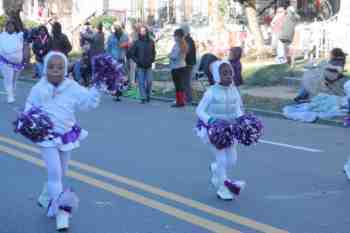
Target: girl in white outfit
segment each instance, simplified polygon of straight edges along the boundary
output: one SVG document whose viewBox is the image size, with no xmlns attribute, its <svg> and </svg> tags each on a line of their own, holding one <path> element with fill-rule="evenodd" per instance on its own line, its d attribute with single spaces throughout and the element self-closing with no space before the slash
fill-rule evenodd
<svg viewBox="0 0 350 233">
<path fill-rule="evenodd" d="M 59 52 L 51 52 L 45 57 L 43 77 L 32 89 L 26 103 L 26 111 L 33 107 L 39 108 L 47 114 L 53 123 L 54 127 L 54 132 L 58 135 L 53 140 L 49 140 L 38 143 L 41 153 L 46 165 L 48 173 L 48 179 L 38 200 L 39 204 L 44 207 L 49 207 L 47 216 L 52 217 L 56 216 L 57 230 L 68 229 L 69 212 L 61 209 L 59 205 L 60 197 L 64 191 L 63 188 L 62 180 L 67 171 L 68 165 L 72 150 L 78 148 L 81 140 L 87 136 L 87 132 L 79 127 L 74 114 L 77 109 L 82 110 L 87 110 L 98 107 L 100 95 L 96 88 L 86 89 L 73 80 L 67 78 L 68 61 L 65 55 Z"/>
<path fill-rule="evenodd" d="M 231 121 L 243 115 L 241 98 L 237 89 L 233 84 L 233 69 L 228 61 L 216 61 L 211 68 L 211 72 L 215 81 L 215 85 L 209 87 L 209 88 L 205 93 L 197 108 L 196 112 L 199 118 L 207 125 L 208 125 L 216 120 L 226 120 Z M 198 136 L 202 138 L 205 143 L 209 143 L 211 149 L 215 156 L 215 162 L 211 163 L 210 168 L 212 175 L 211 183 L 217 188 L 217 195 L 220 199 L 227 200 L 232 200 L 234 196 L 238 196 L 241 190 L 245 187 L 245 182 L 241 181 L 232 182 L 228 180 L 228 176 L 227 171 L 235 165 L 237 160 L 237 143 L 227 148 L 220 150 L 217 149 L 214 145 L 210 144 L 206 128 L 202 127 L 198 132 Z M 230 188 L 227 186 L 227 182 L 232 184 Z M 234 190 L 232 190 L 232 186 L 234 186 Z"/>
<path fill-rule="evenodd" d="M 24 41 L 23 32 L 19 32 L 17 28 L 15 23 L 11 20 L 7 21 L 5 28 L 7 29 L 4 32 L 0 33 L 0 68 L 1 74 L 4 79 L 4 84 L 5 90 L 7 94 L 7 102 L 11 103 L 15 102 L 15 98 L 16 80 L 20 74 L 20 72 L 23 68 L 23 55 Z"/>
</svg>

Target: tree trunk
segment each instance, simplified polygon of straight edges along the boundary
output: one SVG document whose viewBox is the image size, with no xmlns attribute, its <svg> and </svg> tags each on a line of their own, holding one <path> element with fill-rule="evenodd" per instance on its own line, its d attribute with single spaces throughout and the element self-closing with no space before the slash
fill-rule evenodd
<svg viewBox="0 0 350 233">
<path fill-rule="evenodd" d="M 19 30 L 23 31 L 24 28 L 23 23 L 20 17 L 20 13 L 22 10 L 24 0 L 3 0 L 3 4 L 5 13 L 10 19 L 14 20 Z"/>
<path fill-rule="evenodd" d="M 256 0 L 253 0 L 249 2 L 251 3 L 246 5 L 246 13 L 248 21 L 249 28 L 254 38 L 255 43 L 256 47 L 258 53 L 261 53 L 264 49 L 264 43 L 263 38 L 258 21 L 256 8 L 254 8 L 256 2 L 254 1 Z"/>
</svg>

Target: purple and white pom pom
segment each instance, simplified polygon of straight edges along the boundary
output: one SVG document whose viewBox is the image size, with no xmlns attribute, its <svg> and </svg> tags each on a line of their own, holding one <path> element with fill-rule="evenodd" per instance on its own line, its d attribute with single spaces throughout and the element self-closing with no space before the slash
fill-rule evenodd
<svg viewBox="0 0 350 233">
<path fill-rule="evenodd" d="M 123 77 L 124 75 L 123 64 L 120 63 L 109 54 L 101 54 L 93 58 L 93 83 L 97 88 L 105 90 L 111 93 L 121 90 L 121 86 L 123 86 Z"/>
<path fill-rule="evenodd" d="M 252 113 L 248 113 L 236 119 L 236 122 L 234 128 L 234 135 L 237 140 L 239 143 L 244 145 L 249 146 L 258 142 L 263 133 L 263 125 L 261 121 L 253 114 Z"/>
<path fill-rule="evenodd" d="M 47 213 L 48 217 L 53 217 L 57 214 L 59 210 L 63 210 L 71 214 L 77 210 L 79 203 L 79 199 L 77 195 L 70 189 L 68 189 L 63 192 L 60 195 L 57 200 L 51 201 L 49 207 L 48 206 L 48 211 Z"/>
<path fill-rule="evenodd" d="M 29 111 L 20 113 L 18 117 L 14 123 L 13 121 L 14 127 L 14 132 L 19 133 L 30 140 L 35 143 L 41 142 L 49 139 L 53 134 L 53 124 L 49 117 L 41 110 L 38 108 L 33 107 Z"/>
<path fill-rule="evenodd" d="M 208 126 L 208 134 L 210 142 L 219 150 L 221 150 L 229 147 L 233 145 L 234 145 L 235 141 L 234 134 L 234 125 L 230 122 L 223 120 L 217 120 Z"/>
<path fill-rule="evenodd" d="M 350 127 L 350 116 L 344 118 L 344 123 L 343 123 L 345 127 Z"/>
</svg>

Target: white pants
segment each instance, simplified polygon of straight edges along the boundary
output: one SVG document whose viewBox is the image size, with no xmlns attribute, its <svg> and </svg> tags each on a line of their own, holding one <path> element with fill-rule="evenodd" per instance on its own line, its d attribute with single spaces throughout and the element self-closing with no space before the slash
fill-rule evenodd
<svg viewBox="0 0 350 233">
<path fill-rule="evenodd" d="M 135 62 L 131 59 L 130 60 L 130 65 L 129 78 L 128 76 L 129 80 L 129 84 L 131 85 L 134 85 L 135 84 L 136 72 L 137 66 Z"/>
<path fill-rule="evenodd" d="M 217 167 L 215 172 L 218 179 L 219 186 L 220 186 L 224 185 L 224 181 L 228 179 L 227 175 L 228 171 L 234 167 L 237 161 L 237 146 L 236 144 L 228 148 L 221 150 L 216 149 L 212 144 L 211 148 L 214 154 L 216 162 L 216 167 Z"/>
<path fill-rule="evenodd" d="M 6 92 L 8 96 L 14 96 L 15 94 L 16 86 L 16 82 L 18 75 L 19 77 L 20 72 L 15 70 L 9 66 L 4 64 L 0 64 L 0 68 L 1 74 L 3 77 L 4 83 L 4 87 Z"/>
<path fill-rule="evenodd" d="M 56 147 L 41 147 L 41 153 L 44 160 L 47 168 L 48 178 L 47 184 L 48 190 L 48 194 L 51 200 L 56 200 L 63 191 L 63 179 L 68 169 L 68 163 L 70 159 L 70 155 L 71 155 L 70 151 L 66 152 L 59 151 Z"/>
<path fill-rule="evenodd" d="M 287 63 L 287 45 L 279 40 L 278 39 L 277 46 L 277 52 L 276 63 L 279 64 L 283 64 Z"/>
</svg>

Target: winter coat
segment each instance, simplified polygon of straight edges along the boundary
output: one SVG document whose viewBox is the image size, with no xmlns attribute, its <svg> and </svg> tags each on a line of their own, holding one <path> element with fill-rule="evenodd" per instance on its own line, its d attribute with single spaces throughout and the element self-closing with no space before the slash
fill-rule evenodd
<svg viewBox="0 0 350 233">
<path fill-rule="evenodd" d="M 142 37 L 134 43 L 130 51 L 130 54 L 131 58 L 137 65 L 140 68 L 146 69 L 151 68 L 152 64 L 155 60 L 156 54 L 155 45 L 154 41 L 147 36 L 147 37 L 142 38 Z"/>
<path fill-rule="evenodd" d="M 63 34 L 55 35 L 51 38 L 51 50 L 56 51 L 62 52 L 63 53 L 67 56 L 72 49 L 72 46 L 68 38 L 65 34 L 61 33 Z"/>
<path fill-rule="evenodd" d="M 193 39 L 190 35 L 187 35 L 185 38 L 186 41 L 188 46 L 188 52 L 185 59 L 186 61 L 186 65 L 188 66 L 192 66 L 196 65 L 196 48 L 195 43 Z"/>
</svg>

